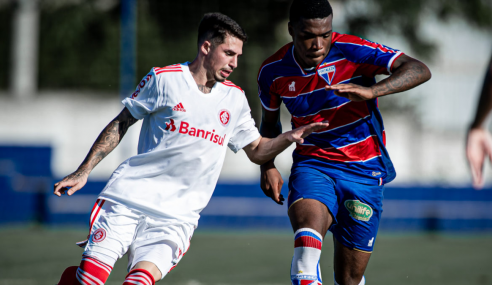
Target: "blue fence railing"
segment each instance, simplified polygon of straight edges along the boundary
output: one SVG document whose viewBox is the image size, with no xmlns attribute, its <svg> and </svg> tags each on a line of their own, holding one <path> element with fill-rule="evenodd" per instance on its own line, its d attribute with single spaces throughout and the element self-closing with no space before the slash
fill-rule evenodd
<svg viewBox="0 0 492 285">
<path fill-rule="evenodd" d="M 0 225 L 21 224 L 37 222 L 52 226 L 87 226 L 90 212 L 99 192 L 105 187 L 105 181 L 89 181 L 83 189 L 72 196 L 55 197 L 52 193 L 52 186 L 55 181 L 51 174 L 51 147 L 21 147 L 9 146 L 0 148 Z M 492 189 L 477 191 L 471 188 L 415 187 L 385 187 L 381 225 L 380 230 L 395 231 L 492 231 Z M 199 228 L 228 228 L 241 229 L 245 228 L 284 229 L 291 228 L 287 215 L 287 207 L 278 205 L 263 195 L 258 183 L 252 184 L 218 184 L 209 205 L 203 210 Z M 287 187 L 283 187 L 283 194 L 287 197 Z"/>
</svg>

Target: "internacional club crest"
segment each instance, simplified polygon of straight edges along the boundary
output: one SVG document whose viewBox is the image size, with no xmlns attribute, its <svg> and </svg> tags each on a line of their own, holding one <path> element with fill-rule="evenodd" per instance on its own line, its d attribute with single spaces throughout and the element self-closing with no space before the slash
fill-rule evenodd
<svg viewBox="0 0 492 285">
<path fill-rule="evenodd" d="M 106 230 L 105 232 L 104 228 L 99 228 L 93 233 L 92 238 L 93 242 L 97 242 L 95 243 L 101 242 L 105 239 L 106 235 Z"/>
<path fill-rule="evenodd" d="M 231 115 L 229 111 L 225 109 L 223 109 L 219 111 L 219 119 L 220 123 L 224 126 L 227 126 L 229 124 Z"/>
<path fill-rule="evenodd" d="M 329 66 L 323 67 L 319 69 L 318 68 L 318 73 L 330 86 L 332 82 L 335 74 L 336 69 L 334 64 Z"/>
</svg>

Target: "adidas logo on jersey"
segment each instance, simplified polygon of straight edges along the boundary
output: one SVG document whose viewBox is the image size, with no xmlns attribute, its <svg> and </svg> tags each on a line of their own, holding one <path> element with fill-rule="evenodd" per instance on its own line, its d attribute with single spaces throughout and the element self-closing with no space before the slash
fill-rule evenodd
<svg viewBox="0 0 492 285">
<path fill-rule="evenodd" d="M 183 105 L 180 101 L 180 103 L 176 105 L 173 109 L 173 111 L 177 111 L 186 112 L 186 110 L 185 110 Z"/>
</svg>

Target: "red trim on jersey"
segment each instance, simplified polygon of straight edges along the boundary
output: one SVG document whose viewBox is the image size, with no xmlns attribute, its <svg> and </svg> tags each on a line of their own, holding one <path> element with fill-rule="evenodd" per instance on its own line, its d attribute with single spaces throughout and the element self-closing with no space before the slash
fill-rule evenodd
<svg viewBox="0 0 492 285">
<path fill-rule="evenodd" d="M 392 62 L 390 67 L 390 71 L 393 72 L 393 66 L 398 58 L 402 56 L 404 53 L 400 53 L 399 55 L 394 58 Z"/>
<path fill-rule="evenodd" d="M 243 92 L 244 92 L 243 89 L 242 89 L 238 86 L 236 85 L 232 82 L 228 80 L 223 81 L 225 82 L 220 82 L 224 85 L 230 87 L 234 87 L 238 89 Z"/>
<path fill-rule="evenodd" d="M 156 74 L 157 75 L 164 72 L 182 72 L 182 69 L 180 64 L 173 64 L 175 65 L 170 65 L 165 67 L 159 68 L 161 67 L 154 67 L 154 71 Z"/>
<path fill-rule="evenodd" d="M 383 46 L 383 45 L 352 35 L 346 34 L 339 34 L 335 32 L 334 31 L 332 38 L 332 43 L 351 44 L 359 45 L 381 50 L 382 52 L 389 53 L 396 53 L 397 51 L 388 48 Z"/>
<path fill-rule="evenodd" d="M 298 117 L 292 116 L 292 121 L 295 128 L 315 122 L 321 122 L 327 120 L 329 121 L 329 125 L 327 128 L 314 132 L 319 133 L 341 127 L 355 122 L 370 115 L 366 102 L 348 102 L 335 107 L 328 109 L 322 110 L 315 114 L 303 117 Z"/>
<path fill-rule="evenodd" d="M 299 154 L 307 156 L 312 156 L 330 160 L 334 161 L 345 162 L 363 162 L 381 155 L 381 154 L 377 140 L 377 136 L 373 135 L 360 142 L 352 144 L 338 148 L 332 148 L 322 149 L 316 146 L 302 145 L 297 146 L 296 150 Z"/>
</svg>

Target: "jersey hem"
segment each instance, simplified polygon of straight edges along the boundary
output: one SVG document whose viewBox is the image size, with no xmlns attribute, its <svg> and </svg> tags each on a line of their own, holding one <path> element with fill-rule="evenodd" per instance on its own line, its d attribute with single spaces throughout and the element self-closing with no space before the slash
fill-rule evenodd
<svg viewBox="0 0 492 285">
<path fill-rule="evenodd" d="M 116 204 L 122 205 L 130 209 L 138 211 L 148 216 L 158 219 L 170 221 L 168 225 L 175 225 L 190 224 L 196 228 L 198 224 L 199 216 L 196 220 L 194 219 L 181 219 L 177 217 L 170 216 L 163 213 L 156 212 L 155 210 L 143 207 L 132 203 L 128 203 L 128 201 L 122 201 L 116 197 L 110 197 L 101 193 L 98 197 L 98 199 L 106 200 Z"/>
<path fill-rule="evenodd" d="M 316 158 L 300 155 L 294 152 L 294 161 L 291 172 L 295 171 L 296 168 L 302 167 L 306 167 L 314 169 L 321 172 L 326 175 L 333 178 L 343 180 L 350 181 L 362 184 L 382 186 L 387 183 L 391 182 L 394 178 L 394 175 L 386 173 L 380 177 L 376 178 L 370 178 L 362 174 L 355 174 L 340 170 L 341 171 L 331 171 L 330 166 L 321 166 L 313 164 L 308 161 L 312 159 L 316 161 L 329 162 L 327 159 L 322 161 Z M 381 177 L 383 181 L 383 185 L 380 184 Z M 342 172 L 342 175 L 337 172 Z M 305 165 L 298 165 L 303 164 Z"/>
</svg>

